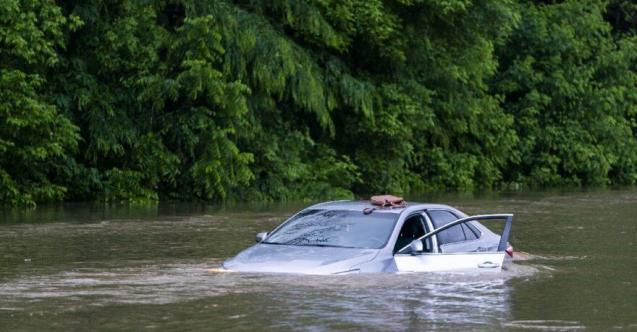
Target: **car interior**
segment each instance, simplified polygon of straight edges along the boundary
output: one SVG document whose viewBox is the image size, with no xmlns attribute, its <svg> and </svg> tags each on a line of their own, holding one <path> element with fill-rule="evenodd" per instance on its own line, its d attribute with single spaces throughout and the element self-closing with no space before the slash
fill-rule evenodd
<svg viewBox="0 0 637 332">
<path fill-rule="evenodd" d="M 393 252 L 395 253 L 402 248 L 408 245 L 415 239 L 419 238 L 425 234 L 425 224 L 422 215 L 415 215 L 408 218 L 403 225 L 401 229 L 394 248 Z M 423 244 L 424 252 L 430 252 L 431 245 L 428 244 L 430 240 L 425 240 Z M 403 253 L 410 253 L 409 249 Z"/>
</svg>

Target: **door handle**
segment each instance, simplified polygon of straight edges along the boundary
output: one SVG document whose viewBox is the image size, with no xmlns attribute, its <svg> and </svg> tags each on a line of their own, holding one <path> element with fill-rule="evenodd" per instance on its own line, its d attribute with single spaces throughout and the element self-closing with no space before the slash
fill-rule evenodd
<svg viewBox="0 0 637 332">
<path fill-rule="evenodd" d="M 477 265 L 479 266 L 477 267 L 482 268 L 496 268 L 500 266 L 499 264 L 491 262 L 492 261 L 486 261 Z"/>
</svg>

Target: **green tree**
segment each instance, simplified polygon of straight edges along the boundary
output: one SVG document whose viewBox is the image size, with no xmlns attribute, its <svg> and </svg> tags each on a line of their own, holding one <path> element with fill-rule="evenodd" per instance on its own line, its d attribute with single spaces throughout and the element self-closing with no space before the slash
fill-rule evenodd
<svg viewBox="0 0 637 332">
<path fill-rule="evenodd" d="M 82 129 L 83 146 L 76 158 L 80 162 L 76 172 L 75 197 L 93 197 L 108 200 L 140 201 L 157 199 L 160 192 L 175 197 L 199 197 L 205 199 L 224 200 L 238 186 L 247 184 L 253 176 L 248 166 L 252 160 L 251 154 L 240 151 L 235 144 L 245 129 L 246 100 L 244 96 L 249 90 L 243 83 L 230 80 L 220 71 L 223 49 L 219 29 L 211 16 L 181 17 L 178 26 L 168 15 L 168 6 L 165 2 L 149 3 L 134 1 L 122 1 L 115 5 L 104 6 L 102 1 L 65 4 L 66 10 L 81 17 L 88 23 L 69 38 L 76 48 L 64 53 L 65 65 L 60 71 L 59 94 L 69 102 L 65 106 Z"/>
<path fill-rule="evenodd" d="M 494 84 L 494 92 L 504 95 L 504 108 L 515 117 L 515 127 L 520 140 L 511 163 L 507 168 L 507 181 L 540 185 L 634 183 L 637 179 L 637 144 L 634 133 L 634 123 L 637 101 L 637 78 L 633 66 L 637 56 L 635 39 L 631 37 L 614 39 L 610 27 L 603 19 L 606 4 L 596 1 L 568 1 L 559 4 L 545 5 L 525 4 L 521 6 L 525 14 L 520 25 L 509 40 L 498 49 L 502 67 Z"/>
<path fill-rule="evenodd" d="M 58 200 L 151 201 L 159 199 L 250 200 L 324 199 L 380 192 L 403 193 L 426 190 L 471 190 L 508 184 L 547 186 L 637 182 L 637 58 L 634 1 L 398 0 L 152 0 L 88 1 L 7 0 L 0 13 L 0 202 L 19 204 Z"/>
<path fill-rule="evenodd" d="M 56 66 L 59 60 L 57 50 L 65 46 L 64 34 L 67 29 L 77 23 L 62 15 L 60 8 L 52 1 L 22 0 L 6 0 L 0 7 L 0 200 L 12 204 L 33 204 L 37 201 L 62 200 L 67 189 L 63 184 L 64 165 L 69 153 L 76 147 L 79 139 L 77 128 L 56 106 L 49 93 L 48 82 L 48 75 Z"/>
</svg>

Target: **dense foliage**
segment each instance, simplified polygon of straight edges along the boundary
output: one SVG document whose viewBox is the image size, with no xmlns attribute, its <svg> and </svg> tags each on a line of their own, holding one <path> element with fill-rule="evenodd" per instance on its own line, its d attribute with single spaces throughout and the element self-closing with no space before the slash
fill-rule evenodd
<svg viewBox="0 0 637 332">
<path fill-rule="evenodd" d="M 146 201 L 159 199 L 256 200 L 349 197 L 354 193 L 465 190 L 500 187 L 607 184 L 635 184 L 637 177 L 637 1 L 392 0 L 158 0 L 138 1 L 4 0 L 0 12 L 0 202 L 19 204 L 64 200 Z"/>
</svg>

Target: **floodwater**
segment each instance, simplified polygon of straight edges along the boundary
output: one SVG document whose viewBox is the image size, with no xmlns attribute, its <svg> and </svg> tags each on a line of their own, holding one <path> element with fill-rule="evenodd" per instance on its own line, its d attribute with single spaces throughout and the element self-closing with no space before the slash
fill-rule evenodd
<svg viewBox="0 0 637 332">
<path fill-rule="evenodd" d="M 449 203 L 470 214 L 501 212 L 515 212 L 511 242 L 517 251 L 525 251 L 509 270 L 498 273 L 468 274 L 398 274 L 327 276 L 268 275 L 210 272 L 225 259 L 254 243 L 254 236 L 258 231 L 270 230 L 305 204 L 217 207 L 186 204 L 163 204 L 151 207 L 93 206 L 87 204 L 41 207 L 34 211 L 0 211 L 0 331 L 145 330 L 312 330 L 517 330 L 522 331 L 637 330 L 637 189 L 469 195 L 450 195 L 419 197 L 424 201 Z"/>
</svg>

